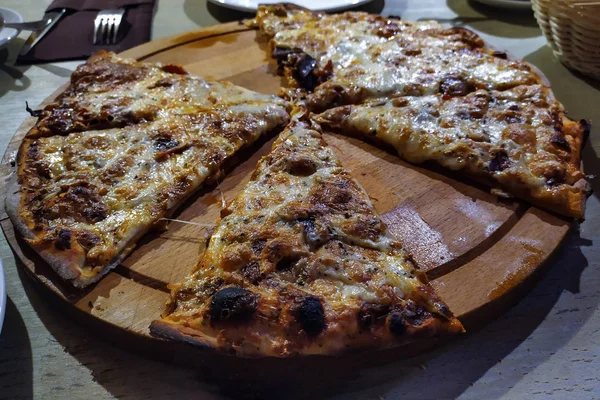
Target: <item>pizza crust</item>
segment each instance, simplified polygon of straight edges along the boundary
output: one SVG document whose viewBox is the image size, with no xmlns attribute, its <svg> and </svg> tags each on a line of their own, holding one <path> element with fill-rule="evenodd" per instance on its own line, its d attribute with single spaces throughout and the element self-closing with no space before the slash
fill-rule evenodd
<svg viewBox="0 0 600 400">
<path fill-rule="evenodd" d="M 122 253 L 111 263 L 104 270 L 92 277 L 83 277 L 80 269 L 73 263 L 71 258 L 67 257 L 67 253 L 43 251 L 36 251 L 39 256 L 63 279 L 80 289 L 96 282 L 113 269 L 126 257 L 133 248 L 133 246 Z M 12 172 L 8 179 L 7 186 L 7 194 L 5 200 L 5 207 L 7 214 L 16 230 L 26 241 L 36 239 L 36 234 L 29 227 L 27 223 L 21 218 L 18 212 L 21 200 L 21 188 L 18 182 L 16 173 Z"/>
<path fill-rule="evenodd" d="M 242 348 L 231 347 L 227 349 L 220 346 L 216 337 L 207 335 L 200 331 L 180 324 L 173 323 L 163 320 L 155 320 L 150 323 L 150 333 L 156 337 L 183 342 L 199 348 L 232 355 L 243 358 L 264 358 L 268 357 L 285 358 L 292 355 L 303 357 L 318 355 L 323 356 L 336 356 L 345 353 L 357 352 L 373 346 L 367 334 L 360 334 L 364 341 L 362 346 L 333 350 L 315 343 L 311 346 L 312 352 L 307 354 L 301 353 L 290 353 L 271 348 L 266 351 L 262 349 L 258 351 L 246 351 Z M 417 338 L 413 337 L 391 342 L 378 342 L 376 350 L 396 349 L 401 348 L 402 354 L 410 354 L 415 346 L 426 342 L 441 340 L 443 336 L 433 335 L 426 335 Z M 442 323 L 438 320 L 431 320 L 426 322 L 424 326 L 432 332 L 441 332 L 451 335 L 465 333 L 464 329 L 456 319 L 448 331 L 441 330 Z"/>
<path fill-rule="evenodd" d="M 168 339 L 181 341 L 196 346 L 208 349 L 214 350 L 218 349 L 215 338 L 205 335 L 198 331 L 181 325 L 169 323 L 162 320 L 154 320 L 150 325 L 150 332 L 154 335 Z"/>
<path fill-rule="evenodd" d="M 8 179 L 7 188 L 8 192 L 5 201 L 5 209 L 13 225 L 23 238 L 32 240 L 36 238 L 36 234 L 31 230 L 26 222 L 20 216 L 18 211 L 21 203 L 21 188 L 18 182 L 17 176 L 14 171 Z M 37 252 L 62 278 L 75 284 L 82 272 L 70 263 L 69 259 L 60 256 L 60 253 L 54 254 L 46 252 Z"/>
</svg>

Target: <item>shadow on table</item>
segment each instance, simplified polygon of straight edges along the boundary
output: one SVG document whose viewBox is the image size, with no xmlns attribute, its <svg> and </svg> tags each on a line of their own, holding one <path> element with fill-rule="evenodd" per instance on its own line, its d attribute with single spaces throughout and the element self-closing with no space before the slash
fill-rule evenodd
<svg viewBox="0 0 600 400">
<path fill-rule="evenodd" d="M 439 21 L 451 23 L 456 26 L 466 26 L 491 35 L 510 38 L 524 38 L 540 36 L 541 34 L 536 21 L 531 10 L 508 10 L 484 5 L 471 0 L 470 1 L 458 0 L 447 0 L 447 6 L 459 15 L 456 18 Z M 489 23 L 493 21 L 502 23 Z M 478 17 L 475 13 L 479 13 Z"/>
<path fill-rule="evenodd" d="M 0 388 L 0 398 L 11 399 L 33 399 L 32 371 L 33 369 L 32 362 L 32 355 L 31 346 L 28 333 L 23 320 L 17 308 L 9 296 L 6 305 L 5 319 L 2 334 L 0 334 L 0 380 L 3 382 Z"/>
<path fill-rule="evenodd" d="M 29 66 L 14 66 L 14 55 L 21 46 L 24 40 L 17 38 L 6 47 L 0 50 L 0 97 L 11 91 L 22 91 L 27 89 L 31 84 L 30 79 L 23 74 L 29 69 Z"/>
<path fill-rule="evenodd" d="M 165 363 L 151 359 L 171 357 L 156 347 L 134 351 L 129 343 L 110 335 L 108 328 L 92 329 L 74 324 L 72 318 L 66 318 L 62 308 L 52 304 L 34 288 L 20 267 L 20 273 L 27 295 L 45 326 L 65 349 L 83 365 L 90 369 L 94 380 L 116 397 L 153 398 L 178 397 L 187 398 L 192 395 L 203 398 L 233 397 L 238 398 L 322 398 L 352 394 L 359 398 L 453 398 L 464 392 L 504 358 L 527 340 L 549 314 L 564 291 L 579 292 L 579 276 L 588 264 L 579 247 L 591 245 L 576 232 L 569 236 L 558 257 L 569 262 L 555 263 L 537 286 L 516 306 L 499 319 L 476 331 L 413 358 L 402 359 L 399 352 L 392 350 L 376 353 L 324 358 L 305 358 L 286 360 L 249 360 L 223 356 L 180 345 L 187 358 L 173 363 Z M 503 394 L 524 375 L 533 370 L 566 344 L 597 308 L 598 298 L 591 297 L 584 301 L 596 303 L 581 308 L 578 318 L 570 322 L 570 328 L 552 334 L 552 340 L 538 340 L 536 357 L 519 366 L 519 373 L 513 376 L 495 377 L 491 397 Z M 52 306 L 52 313 L 40 309 Z"/>
<path fill-rule="evenodd" d="M 598 175 L 600 172 L 600 160 L 599 156 L 591 145 L 591 143 L 588 143 L 583 150 L 583 156 L 582 154 L 583 164 L 583 168 L 586 173 L 590 174 L 594 174 L 594 179 L 589 180 L 591 186 L 593 191 L 592 195 L 600 199 L 600 176 Z"/>
</svg>

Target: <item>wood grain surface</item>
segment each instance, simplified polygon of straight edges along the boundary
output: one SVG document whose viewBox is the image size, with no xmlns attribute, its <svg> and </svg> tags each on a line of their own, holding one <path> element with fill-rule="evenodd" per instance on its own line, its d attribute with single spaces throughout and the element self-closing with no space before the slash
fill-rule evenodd
<svg viewBox="0 0 600 400">
<path fill-rule="evenodd" d="M 467 328 L 482 324 L 518 299 L 518 289 L 546 260 L 558 246 L 569 229 L 569 222 L 517 201 L 500 201 L 485 188 L 439 169 L 414 166 L 399 160 L 396 156 L 355 139 L 326 133 L 326 139 L 340 159 L 371 196 L 378 211 L 392 232 L 413 255 L 418 264 L 428 273 L 439 293 Z M 202 189 L 173 216 L 177 219 L 202 224 L 198 225 L 171 222 L 166 231 L 146 235 L 127 259 L 92 288 L 81 293 L 65 285 L 48 267 L 15 233 L 9 218 L 0 221 L 9 243 L 32 277 L 69 305 L 101 323 L 157 342 L 162 349 L 170 345 L 150 336 L 148 330 L 149 322 L 159 317 L 168 294 L 167 283 L 182 281 L 194 266 L 204 247 L 208 225 L 214 224 L 224 201 L 231 201 L 247 183 L 258 160 L 269 151 L 274 137 L 247 150 L 240 163 L 215 187 Z M 237 23 L 229 23 L 149 43 L 126 52 L 122 55 L 144 61 L 182 64 L 190 73 L 211 79 L 228 80 L 258 92 L 276 94 L 282 82 L 274 73 L 275 67 L 266 53 L 266 44 L 257 32 Z M 34 122 L 30 117 L 16 133 L 3 157 L 6 164 Z"/>
</svg>

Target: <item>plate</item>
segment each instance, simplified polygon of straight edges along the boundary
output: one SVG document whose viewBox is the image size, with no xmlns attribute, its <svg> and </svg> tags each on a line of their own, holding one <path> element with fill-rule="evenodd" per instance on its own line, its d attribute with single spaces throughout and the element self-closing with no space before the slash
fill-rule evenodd
<svg viewBox="0 0 600 400">
<path fill-rule="evenodd" d="M 15 38 L 19 34 L 20 30 L 15 29 L 11 28 L 0 28 L 0 48 L 1 48 Z M 14 23 L 23 22 L 23 18 L 20 14 L 13 10 L 5 7 L 0 7 L 0 13 L 3 17 L 5 22 Z"/>
<path fill-rule="evenodd" d="M 290 3 L 313 10 L 324 11 L 338 11 L 354 7 L 371 2 L 372 0 L 295 0 Z M 280 3 L 282 0 L 208 0 L 211 2 L 218 5 L 240 11 L 255 12 L 259 4 Z"/>
<path fill-rule="evenodd" d="M 474 0 L 474 1 L 490 6 L 508 9 L 515 9 L 526 10 L 524 9 L 530 10 L 532 9 L 532 5 L 531 1 L 525 0 Z"/>
<path fill-rule="evenodd" d="M 4 317 L 6 304 L 6 299 L 5 280 L 3 268 L 1 258 L 0 260 L 0 332 L 1 334 Z"/>
</svg>

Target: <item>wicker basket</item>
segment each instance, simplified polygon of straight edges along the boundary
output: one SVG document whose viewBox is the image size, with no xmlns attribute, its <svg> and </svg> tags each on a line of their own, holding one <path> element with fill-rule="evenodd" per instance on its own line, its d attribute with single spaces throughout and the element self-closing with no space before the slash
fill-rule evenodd
<svg viewBox="0 0 600 400">
<path fill-rule="evenodd" d="M 569 67 L 577 70 L 586 75 L 600 79 L 600 7 L 597 0 L 587 0 L 587 2 L 596 4 L 576 5 L 572 3 L 582 3 L 586 0 L 533 0 L 533 10 L 538 23 L 549 43 L 556 57 Z"/>
</svg>

